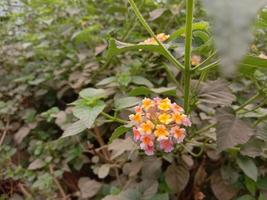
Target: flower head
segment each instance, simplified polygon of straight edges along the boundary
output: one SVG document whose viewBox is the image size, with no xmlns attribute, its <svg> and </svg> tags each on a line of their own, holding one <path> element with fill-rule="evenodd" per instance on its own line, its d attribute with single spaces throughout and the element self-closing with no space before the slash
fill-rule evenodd
<svg viewBox="0 0 267 200">
<path fill-rule="evenodd" d="M 140 148 L 148 155 L 153 155 L 157 150 L 161 150 L 167 153 L 173 151 L 174 145 L 182 142 L 186 136 L 186 131 L 183 127 L 191 126 L 191 122 L 187 115 L 184 114 L 184 109 L 176 103 L 172 103 L 169 98 L 162 99 L 158 97 L 152 99 L 148 98 L 143 99 L 142 103 L 135 108 L 135 113 L 130 115 L 129 117 L 132 122 L 133 126 L 133 138 L 135 142 L 139 144 Z"/>
<path fill-rule="evenodd" d="M 169 133 L 167 129 L 164 125 L 157 125 L 156 128 L 155 132 L 154 130 L 154 135 L 156 136 L 158 140 L 167 139 L 169 134 Z"/>
<path fill-rule="evenodd" d="M 168 153 L 172 151 L 174 147 L 173 146 L 173 142 L 171 140 L 167 139 L 165 140 L 161 140 L 160 143 L 160 149 L 164 150 L 164 152 Z"/>
<path fill-rule="evenodd" d="M 153 38 L 149 38 L 144 41 L 139 43 L 139 44 L 152 45 L 156 45 L 158 44 L 156 40 L 155 39 L 155 38 L 151 37 Z M 156 37 L 160 42 L 163 42 L 167 40 L 170 36 L 165 34 L 166 33 L 161 33 L 157 35 L 156 36 Z"/>
</svg>

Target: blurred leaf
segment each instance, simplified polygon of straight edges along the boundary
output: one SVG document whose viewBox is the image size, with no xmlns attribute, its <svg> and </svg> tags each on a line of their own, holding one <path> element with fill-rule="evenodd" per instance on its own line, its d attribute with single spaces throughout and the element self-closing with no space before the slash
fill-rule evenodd
<svg viewBox="0 0 267 200">
<path fill-rule="evenodd" d="M 44 162 L 40 159 L 34 159 L 36 160 L 32 161 L 28 167 L 29 170 L 34 170 L 39 169 L 45 166 L 45 162 Z"/>
<path fill-rule="evenodd" d="M 135 97 L 125 97 L 121 98 L 115 99 L 114 105 L 116 110 L 119 110 L 127 108 L 132 107 L 140 103 L 140 99 Z"/>
<path fill-rule="evenodd" d="M 98 100 L 94 106 L 89 106 L 85 104 L 79 104 L 74 107 L 73 112 L 74 116 L 81 120 L 88 129 L 92 128 L 93 125 L 97 117 L 104 109 L 106 105 L 105 104 L 103 101 Z"/>
<path fill-rule="evenodd" d="M 112 77 L 108 77 L 102 80 L 95 85 L 97 86 L 101 86 L 109 84 L 116 81 L 116 77 L 114 76 L 110 76 Z"/>
<path fill-rule="evenodd" d="M 217 171 L 213 173 L 211 177 L 211 188 L 214 194 L 218 200 L 231 200 L 238 192 L 239 191 L 232 186 L 234 185 L 230 185 L 228 182 L 224 181 L 219 171 Z"/>
<path fill-rule="evenodd" d="M 96 24 L 95 25 L 88 27 L 80 31 L 78 31 L 75 33 L 73 35 L 71 39 L 72 40 L 76 43 L 79 44 L 84 42 L 88 42 L 92 41 L 94 37 L 93 37 L 95 33 L 99 31 L 100 27 L 100 25 Z"/>
<path fill-rule="evenodd" d="M 208 31 L 209 29 L 209 23 L 204 21 L 196 23 L 193 23 L 193 28 L 192 26 L 193 31 L 196 30 L 201 30 Z M 171 34 L 168 40 L 169 41 L 171 41 L 175 39 L 184 35 L 186 30 L 186 27 L 184 26 L 180 28 Z"/>
<path fill-rule="evenodd" d="M 99 99 L 107 97 L 107 92 L 103 89 L 87 88 L 85 90 L 84 88 L 81 92 L 80 90 L 79 96 L 83 98 L 88 99 L 94 98 L 95 99 Z"/>
<path fill-rule="evenodd" d="M 141 87 L 137 87 L 131 90 L 128 94 L 131 96 L 138 96 L 142 95 L 147 96 L 153 92 L 148 88 L 143 86 L 139 86 Z"/>
<path fill-rule="evenodd" d="M 19 131 L 15 133 L 14 138 L 15 142 L 18 144 L 20 144 L 26 136 L 30 133 L 31 129 L 27 126 L 24 126 L 22 127 L 18 130 Z"/>
<path fill-rule="evenodd" d="M 112 143 L 114 139 L 117 139 L 118 138 L 129 130 L 131 130 L 127 127 L 123 126 L 118 126 L 120 127 L 116 128 L 109 139 L 109 143 Z"/>
<path fill-rule="evenodd" d="M 149 15 L 150 16 L 149 21 L 153 21 L 160 17 L 167 9 L 165 8 L 160 8 L 156 9 L 150 12 Z"/>
<path fill-rule="evenodd" d="M 114 39 L 110 39 L 109 41 L 108 56 L 110 58 L 119 54 L 129 51 L 133 51 L 133 50 L 137 51 L 144 50 L 151 52 L 155 52 L 165 56 L 167 55 L 162 50 L 160 46 L 156 45 L 135 44 L 121 42 Z"/>
<path fill-rule="evenodd" d="M 86 130 L 86 126 L 84 124 L 80 119 L 79 121 L 77 121 L 68 126 L 61 137 L 62 138 L 75 135 L 80 133 L 85 130 Z"/>
<path fill-rule="evenodd" d="M 253 196 L 249 195 L 244 195 L 240 197 L 235 200 L 256 200 Z"/>
<path fill-rule="evenodd" d="M 206 82 L 201 84 L 200 87 L 198 97 L 199 95 L 199 103 L 210 104 L 215 106 L 219 105 L 224 106 L 229 106 L 234 102 L 236 98 L 232 93 L 228 86 L 228 84 L 227 82 L 220 79 L 212 81 L 208 81 Z"/>
<path fill-rule="evenodd" d="M 247 157 L 238 157 L 237 159 L 237 163 L 238 165 L 246 175 L 250 178 L 255 181 L 257 181 L 258 174 L 258 170 L 256 165 L 255 164 L 253 160 Z"/>
<path fill-rule="evenodd" d="M 265 142 L 261 140 L 255 138 L 250 140 L 246 143 L 247 144 L 242 145 L 240 152 L 242 155 L 247 156 L 254 158 L 261 155 L 263 150 L 262 148 L 265 146 Z"/>
<path fill-rule="evenodd" d="M 144 85 L 150 88 L 154 87 L 153 86 L 153 84 L 147 79 L 141 76 L 132 76 L 132 78 L 131 82 L 135 83 L 137 85 Z"/>
<path fill-rule="evenodd" d="M 217 137 L 217 147 L 220 152 L 226 149 L 231 148 L 239 144 L 243 144 L 247 142 L 254 133 L 252 128 L 251 128 L 244 122 L 232 114 L 222 109 L 218 111 L 217 118 L 218 122 L 217 125 L 217 129 L 216 133 Z"/>
<path fill-rule="evenodd" d="M 169 194 L 167 193 L 163 193 L 165 194 L 157 194 L 153 197 L 149 200 L 169 200 Z"/>
<path fill-rule="evenodd" d="M 115 159 L 116 158 L 122 154 L 127 151 L 133 151 L 137 149 L 137 147 L 136 145 L 130 137 L 129 137 L 125 139 L 115 139 L 112 143 L 108 145 L 108 149 L 112 151 L 111 159 Z"/>
<path fill-rule="evenodd" d="M 259 57 L 257 56 L 249 55 L 247 56 L 246 56 L 240 64 L 240 69 L 241 73 L 242 73 L 249 76 L 250 75 L 253 73 L 254 73 L 255 70 L 260 68 L 265 69 L 267 68 L 267 60 Z"/>
<path fill-rule="evenodd" d="M 85 199 L 90 198 L 96 195 L 100 189 L 101 188 L 101 184 L 98 182 L 94 180 L 92 180 L 86 177 L 81 177 L 83 178 L 80 178 L 78 182 L 78 186 L 81 192 L 81 198 Z"/>
<path fill-rule="evenodd" d="M 256 191 L 256 182 L 251 179 L 250 178 L 246 176 L 245 179 L 245 185 L 249 192 L 254 196 Z"/>
<path fill-rule="evenodd" d="M 241 60 L 246 53 L 248 49 L 248 45 L 252 39 L 252 35 L 250 27 L 252 22 L 256 17 L 256 14 L 261 7 L 267 2 L 266 0 L 260 0 L 256 1 L 252 0 L 234 0 L 236 1 L 228 0 L 203 0 L 204 6 L 207 10 L 208 14 L 213 18 L 213 26 L 215 43 L 221 58 L 221 71 L 226 75 L 231 75 L 235 72 L 236 66 Z"/>
<path fill-rule="evenodd" d="M 110 169 L 110 165 L 108 164 L 103 164 L 105 165 L 101 165 L 98 170 L 98 177 L 101 179 L 106 178 L 104 177 L 108 176 Z"/>
<path fill-rule="evenodd" d="M 186 166 L 180 165 L 176 166 L 175 164 L 171 164 L 167 169 L 165 173 L 165 180 L 169 188 L 174 192 L 179 194 L 186 186 L 189 180 L 190 174 L 189 175 L 189 171 Z"/>
</svg>

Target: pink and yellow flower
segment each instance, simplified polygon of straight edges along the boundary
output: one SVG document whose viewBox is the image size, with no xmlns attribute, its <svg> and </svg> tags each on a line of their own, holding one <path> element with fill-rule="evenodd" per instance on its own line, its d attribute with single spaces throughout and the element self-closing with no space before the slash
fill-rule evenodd
<svg viewBox="0 0 267 200">
<path fill-rule="evenodd" d="M 169 99 L 167 98 L 164 99 L 159 101 L 159 103 L 158 108 L 163 111 L 167 111 L 170 110 L 171 106 L 171 103 Z"/>
<path fill-rule="evenodd" d="M 143 107 L 145 111 L 146 109 L 146 111 L 154 105 L 154 103 L 151 99 L 147 98 L 145 98 L 142 102 L 142 109 Z"/>
<path fill-rule="evenodd" d="M 148 98 L 143 99 L 142 103 L 139 106 L 135 107 L 135 114 L 130 115 L 130 119 L 133 123 L 133 138 L 135 142 L 139 144 L 140 148 L 148 155 L 153 155 L 156 150 L 161 150 L 167 153 L 173 151 L 174 145 L 183 142 L 186 134 L 184 127 L 191 126 L 191 122 L 187 115 L 185 115 L 182 107 L 175 103 L 172 103 L 169 98 L 162 99 L 158 97 L 152 99 Z"/>
<path fill-rule="evenodd" d="M 161 123 L 166 124 L 170 124 L 168 123 L 172 122 L 172 116 L 170 114 L 164 113 L 162 114 L 160 114 L 158 118 Z"/>
<path fill-rule="evenodd" d="M 185 137 L 185 129 L 183 128 L 181 128 L 177 126 L 176 126 L 172 128 L 171 131 L 172 134 L 175 139 L 176 139 L 177 143 L 179 143 L 183 142 L 183 141 Z"/>
<path fill-rule="evenodd" d="M 154 129 L 155 125 L 150 121 L 149 120 L 141 124 L 139 129 L 137 129 L 143 133 L 147 134 L 151 134 L 153 129 Z"/>
<path fill-rule="evenodd" d="M 140 140 L 141 136 L 140 132 L 138 131 L 136 127 L 133 127 L 134 141 L 136 142 Z"/>
<path fill-rule="evenodd" d="M 164 152 L 168 153 L 172 151 L 174 149 L 173 144 L 173 142 L 171 140 L 167 139 L 165 140 L 161 140 L 160 143 L 160 149 L 164 150 Z"/>
<path fill-rule="evenodd" d="M 183 119 L 184 119 L 184 115 L 178 112 L 175 112 L 175 114 L 174 112 L 172 116 L 173 120 L 173 122 L 174 120 L 176 124 L 181 124 Z"/>
<path fill-rule="evenodd" d="M 158 140 L 167 139 L 169 134 L 168 130 L 167 130 L 166 126 L 162 125 L 157 125 L 156 128 L 155 132 L 154 130 L 154 135 L 156 136 Z"/>
<path fill-rule="evenodd" d="M 129 117 L 132 122 L 137 123 L 141 123 L 142 121 L 142 117 L 141 113 L 137 113 L 135 114 L 131 114 Z"/>
</svg>

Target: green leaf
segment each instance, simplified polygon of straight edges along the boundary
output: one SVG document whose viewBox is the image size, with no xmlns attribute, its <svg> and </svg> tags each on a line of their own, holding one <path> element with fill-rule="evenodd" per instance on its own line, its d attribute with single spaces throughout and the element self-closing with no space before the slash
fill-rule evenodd
<svg viewBox="0 0 267 200">
<path fill-rule="evenodd" d="M 114 105 L 116 110 L 120 110 L 126 108 L 132 107 L 138 104 L 139 102 L 140 104 L 140 99 L 136 97 L 125 97 L 121 98 L 115 99 Z"/>
<path fill-rule="evenodd" d="M 169 194 L 168 193 L 165 193 L 161 194 L 157 194 L 153 197 L 149 200 L 169 200 Z"/>
<path fill-rule="evenodd" d="M 258 174 L 258 170 L 256 165 L 255 164 L 253 160 L 247 157 L 243 157 L 239 156 L 237 159 L 237 163 L 238 165 L 246 175 L 250 178 L 255 181 L 257 181 Z"/>
<path fill-rule="evenodd" d="M 130 130 L 130 128 L 123 126 L 119 126 L 121 127 L 116 128 L 109 139 L 109 143 L 110 143 L 114 142 L 112 141 L 118 138 L 129 130 Z"/>
<path fill-rule="evenodd" d="M 136 84 L 139 85 L 144 85 L 150 88 L 153 87 L 153 84 L 147 79 L 141 76 L 132 76 L 132 78 L 131 82 Z"/>
<path fill-rule="evenodd" d="M 266 198 L 263 193 L 260 193 L 258 200 L 266 200 Z"/>
<path fill-rule="evenodd" d="M 209 23 L 204 21 L 203 22 L 193 23 L 192 31 L 193 29 L 193 31 L 196 30 L 203 30 L 208 31 L 209 29 Z M 171 41 L 179 37 L 180 37 L 185 34 L 186 27 L 184 26 L 180 28 L 171 34 L 168 40 L 169 41 Z"/>
<path fill-rule="evenodd" d="M 256 191 L 256 185 L 255 181 L 254 181 L 248 177 L 246 175 L 245 180 L 245 185 L 249 192 L 254 196 Z"/>
<path fill-rule="evenodd" d="M 116 81 L 116 77 L 114 76 L 110 76 L 112 77 L 108 77 L 102 80 L 95 85 L 97 86 L 101 86 L 109 84 Z"/>
<path fill-rule="evenodd" d="M 267 69 L 267 60 L 256 56 L 249 55 L 244 58 L 244 59 L 240 64 L 240 72 L 246 75 L 250 76 L 254 73 L 256 69 L 260 68 L 265 69 Z"/>
<path fill-rule="evenodd" d="M 114 56 L 121 54 L 128 51 L 134 51 L 132 50 L 138 51 L 143 50 L 151 52 L 155 52 L 165 56 L 167 56 L 160 46 L 158 45 L 154 45 L 138 44 L 134 44 L 121 42 L 114 39 L 110 39 L 109 42 L 109 46 L 107 54 L 108 58 L 110 59 Z"/>
<path fill-rule="evenodd" d="M 81 120 L 87 128 L 91 129 L 98 115 L 103 111 L 105 107 L 105 103 L 102 101 L 98 100 L 94 106 L 90 106 L 85 104 L 79 104 L 75 106 L 73 112 L 74 116 Z"/>
<path fill-rule="evenodd" d="M 84 124 L 81 120 L 79 120 L 68 126 L 61 137 L 62 138 L 63 138 L 75 135 L 80 133 L 85 130 L 86 130 L 86 126 Z"/>
<path fill-rule="evenodd" d="M 128 95 L 133 96 L 138 96 L 142 95 L 147 96 L 152 93 L 153 93 L 149 88 L 142 86 L 141 87 L 137 87 L 131 90 L 128 94 Z"/>
<path fill-rule="evenodd" d="M 81 98 L 90 99 L 99 99 L 107 97 L 107 92 L 103 89 L 87 88 L 82 90 L 81 90 L 79 94 L 79 95 Z"/>
<path fill-rule="evenodd" d="M 256 200 L 253 196 L 249 195 L 244 195 L 240 197 L 235 200 Z"/>
<path fill-rule="evenodd" d="M 90 42 L 94 38 L 94 34 L 99 31 L 100 27 L 100 25 L 96 24 L 95 25 L 88 27 L 84 29 L 73 34 L 72 38 L 70 39 L 73 41 L 78 44 L 85 42 Z"/>
<path fill-rule="evenodd" d="M 267 176 L 259 178 L 259 180 L 257 182 L 257 186 L 258 188 L 263 190 L 267 190 Z"/>
</svg>

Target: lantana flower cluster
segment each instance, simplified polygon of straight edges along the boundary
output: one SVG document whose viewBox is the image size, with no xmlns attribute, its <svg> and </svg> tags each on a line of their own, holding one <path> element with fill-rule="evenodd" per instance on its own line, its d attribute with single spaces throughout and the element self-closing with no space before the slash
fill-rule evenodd
<svg viewBox="0 0 267 200">
<path fill-rule="evenodd" d="M 151 37 L 153 38 L 149 38 L 144 41 L 139 43 L 139 44 L 152 45 L 156 45 L 158 44 L 156 40 L 154 39 L 156 38 Z M 170 36 L 171 35 L 167 35 L 164 33 L 159 33 L 161 34 L 157 34 L 156 37 L 160 42 L 165 42 Z"/>
<path fill-rule="evenodd" d="M 161 150 L 167 153 L 173 151 L 175 143 L 176 144 L 182 143 L 186 135 L 185 127 L 191 126 L 191 122 L 187 115 L 184 114 L 184 109 L 176 103 L 172 103 L 169 98 L 162 99 L 157 97 L 153 99 L 147 98 L 143 99 L 141 104 L 135 107 L 135 114 L 131 114 L 129 117 L 133 126 L 133 137 L 135 142 L 144 150 L 147 155 L 153 155 L 156 150 Z"/>
</svg>

